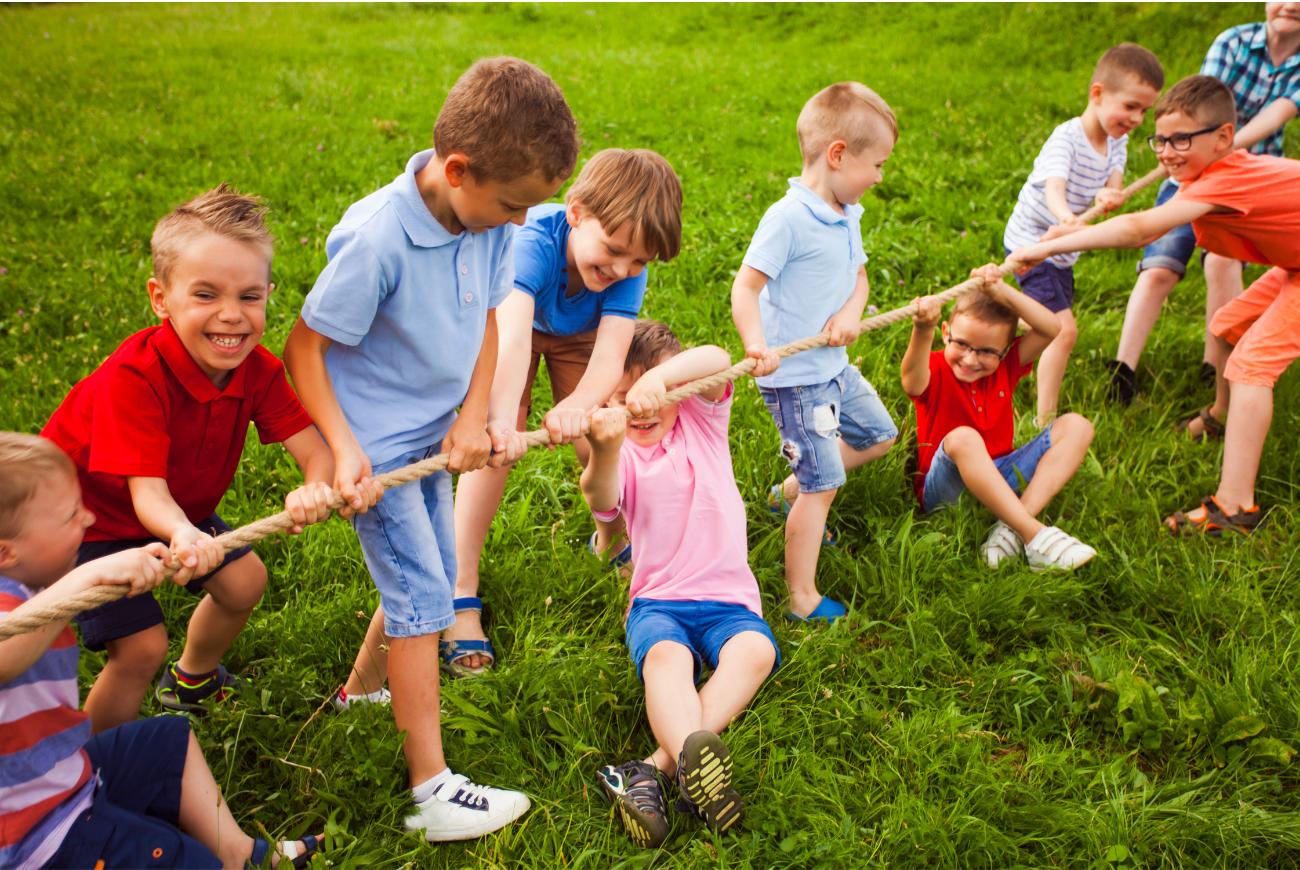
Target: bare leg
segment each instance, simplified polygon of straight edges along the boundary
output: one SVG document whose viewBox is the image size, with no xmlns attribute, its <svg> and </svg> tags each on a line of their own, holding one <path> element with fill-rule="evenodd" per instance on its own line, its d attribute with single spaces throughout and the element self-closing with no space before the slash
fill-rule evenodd
<svg viewBox="0 0 1300 870">
<path fill-rule="evenodd" d="M 1070 413 L 1059 418 L 1051 425 L 1051 446 L 1041 458 L 1033 475 L 1019 498 L 1027 514 L 1037 517 L 1051 500 L 1076 473 L 1093 439 L 1094 431 L 1092 424 L 1081 415 Z"/>
<path fill-rule="evenodd" d="M 1216 375 L 1216 390 L 1215 399 L 1210 408 L 1210 415 L 1221 422 L 1228 420 L 1232 389 L 1230 383 L 1223 377 L 1224 367 L 1233 347 L 1222 338 L 1210 336 L 1209 340 L 1216 346 L 1214 351 Z M 1187 422 L 1187 434 L 1192 437 L 1198 437 L 1204 434 L 1204 426 L 1198 417 Z"/>
<path fill-rule="evenodd" d="M 822 597 L 816 586 L 816 570 L 824 535 L 826 520 L 837 489 L 802 494 L 792 507 L 786 523 L 785 573 L 790 597 L 790 610 L 799 616 L 805 617 L 815 609 Z"/>
<path fill-rule="evenodd" d="M 1129 298 L 1116 358 L 1136 371 L 1141 354 L 1160 313 L 1163 303 L 1182 276 L 1174 271 L 1159 267 L 1144 269 L 1140 274 Z"/>
<path fill-rule="evenodd" d="M 695 690 L 692 653 L 685 646 L 672 641 L 659 641 L 647 653 L 642 670 L 645 689 L 647 717 L 659 747 L 649 758 L 649 762 L 668 772 L 675 770 L 676 762 L 686 737 L 703 728 L 703 710 L 700 697 Z M 666 767 L 663 762 L 666 757 L 669 761 Z"/>
<path fill-rule="evenodd" d="M 1231 388 L 1232 398 L 1232 411 L 1228 416 L 1221 478 L 1216 495 L 1224 511 L 1231 515 L 1242 509 L 1255 506 L 1255 484 L 1263 449 L 1270 427 L 1273 410 L 1273 388 L 1266 386 L 1247 384 L 1233 384 Z"/>
<path fill-rule="evenodd" d="M 389 640 L 384 633 L 384 613 L 381 605 L 371 618 L 363 644 L 357 655 L 354 665 L 344 686 L 344 691 L 351 696 L 374 693 L 383 687 L 388 675 Z"/>
<path fill-rule="evenodd" d="M 495 468 L 487 467 L 461 476 L 457 484 L 454 507 L 454 519 L 457 560 L 457 574 L 455 584 L 455 597 L 474 597 L 478 595 L 479 579 L 479 566 L 486 537 L 501 501 L 509 474 L 509 467 Z M 446 640 L 483 640 L 486 636 L 481 623 L 481 614 L 477 611 L 462 611 L 456 614 L 456 621 L 445 633 Z M 459 660 L 466 668 L 480 668 L 489 662 L 485 656 L 473 654 Z"/>
<path fill-rule="evenodd" d="M 971 428 L 962 426 L 950 431 L 943 441 L 943 450 L 954 462 L 968 491 L 1000 520 L 1010 527 L 1026 542 L 1030 541 L 1045 527 L 1027 509 L 999 472 L 978 432 Z"/>
<path fill-rule="evenodd" d="M 184 649 L 178 663 L 181 670 L 191 674 L 205 674 L 215 669 L 246 623 L 253 609 L 261 599 L 267 582 L 267 572 L 261 560 L 252 552 L 221 568 L 204 587 L 206 594 L 195 609 L 189 623 Z"/>
<path fill-rule="evenodd" d="M 1036 425 L 1045 426 L 1055 418 L 1062 384 L 1068 365 L 1070 354 L 1077 339 L 1077 327 L 1072 311 L 1067 309 L 1057 313 L 1061 328 L 1057 336 L 1041 355 L 1037 375 L 1037 408 Z"/>
<path fill-rule="evenodd" d="M 1241 262 L 1208 252 L 1205 259 L 1204 268 L 1206 287 L 1205 320 L 1206 326 L 1204 360 L 1214 365 L 1220 371 L 1226 361 L 1227 353 L 1221 353 L 1222 348 L 1209 331 L 1209 323 L 1216 312 L 1225 304 L 1243 292 L 1243 274 Z"/>
<path fill-rule="evenodd" d="M 422 783 L 446 768 L 441 738 L 439 700 L 438 634 L 391 639 L 389 684 L 392 697 L 392 708 L 397 730 L 406 733 L 404 748 L 412 786 Z"/>
<path fill-rule="evenodd" d="M 91 719 L 93 732 L 97 733 L 136 719 L 142 703 L 167 655 L 168 641 L 164 626 L 160 624 L 107 643 L 107 662 L 86 697 L 84 709 Z"/>
</svg>

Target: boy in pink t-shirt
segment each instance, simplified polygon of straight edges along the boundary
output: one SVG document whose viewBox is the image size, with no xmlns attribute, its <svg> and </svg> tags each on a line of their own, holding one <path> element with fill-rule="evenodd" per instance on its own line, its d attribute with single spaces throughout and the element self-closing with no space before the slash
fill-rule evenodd
<svg viewBox="0 0 1300 870">
<path fill-rule="evenodd" d="M 626 634 L 631 656 L 645 687 L 647 716 L 659 747 L 647 758 L 604 767 L 597 775 L 635 843 L 656 847 L 668 836 L 668 822 L 661 774 L 675 777 L 685 808 L 719 832 L 739 821 L 743 801 L 731 784 L 732 765 L 727 748 L 717 735 L 744 709 L 780 659 L 775 640 L 762 615 L 757 581 L 749 567 L 744 505 L 735 482 L 727 439 L 732 387 L 727 383 L 671 406 L 663 401 L 669 386 L 701 378 L 729 367 L 729 356 L 720 347 L 704 346 L 683 351 L 675 335 L 660 322 L 639 320 L 625 361 L 625 373 L 609 404 L 592 415 L 590 436 L 592 456 L 581 478 L 582 491 L 598 520 L 610 521 L 621 512 L 627 523 L 634 561 Z M 703 666 L 714 670 L 713 677 L 697 690 L 696 683 Z"/>
</svg>

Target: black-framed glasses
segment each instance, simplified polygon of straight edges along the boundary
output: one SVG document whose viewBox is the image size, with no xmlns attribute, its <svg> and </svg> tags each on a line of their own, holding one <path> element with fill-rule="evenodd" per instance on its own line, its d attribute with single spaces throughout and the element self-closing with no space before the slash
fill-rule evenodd
<svg viewBox="0 0 1300 870">
<path fill-rule="evenodd" d="M 1153 152 L 1159 153 L 1165 145 L 1169 145 L 1175 152 L 1186 152 L 1191 146 L 1192 140 L 1197 136 L 1218 130 L 1223 124 L 1219 124 L 1188 133 L 1177 133 L 1167 137 L 1156 134 L 1148 137 L 1146 141 Z"/>
<path fill-rule="evenodd" d="M 976 347 L 961 339 L 950 336 L 944 336 L 945 343 L 952 346 L 962 355 L 973 354 L 977 360 L 988 364 L 997 365 L 1009 350 L 1010 345 L 1001 350 L 990 348 Z"/>
</svg>

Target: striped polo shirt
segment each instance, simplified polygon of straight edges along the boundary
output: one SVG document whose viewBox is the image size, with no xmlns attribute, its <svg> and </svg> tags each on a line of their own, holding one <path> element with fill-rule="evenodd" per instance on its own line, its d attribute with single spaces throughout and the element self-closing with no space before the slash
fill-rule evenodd
<svg viewBox="0 0 1300 870">
<path fill-rule="evenodd" d="M 1020 192 L 1017 203 L 1004 231 L 1004 244 L 1010 251 L 1036 243 L 1047 230 L 1058 222 L 1046 206 L 1045 187 L 1048 178 L 1060 178 L 1066 181 L 1066 199 L 1071 212 L 1077 215 L 1086 210 L 1113 172 L 1123 172 L 1126 162 L 1128 137 L 1107 138 L 1105 155 L 1098 153 L 1089 142 L 1084 132 L 1081 118 L 1075 117 L 1055 128 L 1035 160 L 1033 170 Z M 1049 258 L 1049 262 L 1061 268 L 1070 267 L 1080 255 L 1076 252 Z"/>
<path fill-rule="evenodd" d="M 40 867 L 56 853 L 78 813 L 90 806 L 95 782 L 85 744 L 92 734 L 89 719 L 80 709 L 77 682 L 78 641 L 70 628 L 65 627 L 46 651 L 27 671 L 0 686 L 0 867 Z M 33 595 L 30 589 L 7 577 L 0 576 L 0 614 L 7 614 Z"/>
</svg>

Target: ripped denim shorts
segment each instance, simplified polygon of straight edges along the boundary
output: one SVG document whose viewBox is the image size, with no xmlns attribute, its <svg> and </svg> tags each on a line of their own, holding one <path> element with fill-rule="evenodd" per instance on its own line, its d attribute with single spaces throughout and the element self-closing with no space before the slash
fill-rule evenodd
<svg viewBox="0 0 1300 870">
<path fill-rule="evenodd" d="M 853 449 L 862 450 L 896 437 L 899 431 L 875 390 L 856 367 L 849 365 L 828 382 L 810 385 L 759 389 L 764 401 L 776 424 L 782 439 L 781 450 L 799 484 L 800 492 L 809 493 L 837 489 L 845 483 L 846 477 L 840 445 L 841 439 Z"/>
</svg>

